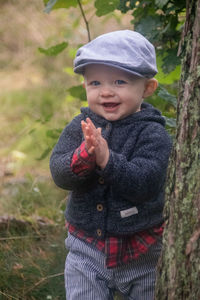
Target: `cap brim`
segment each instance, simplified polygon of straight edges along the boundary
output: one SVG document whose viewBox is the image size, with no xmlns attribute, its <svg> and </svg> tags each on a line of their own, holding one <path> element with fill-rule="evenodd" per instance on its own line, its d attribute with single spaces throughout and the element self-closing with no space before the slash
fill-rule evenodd
<svg viewBox="0 0 200 300">
<path fill-rule="evenodd" d="M 113 67 L 124 71 L 130 74 L 137 76 L 141 78 L 151 78 L 154 76 L 143 75 L 130 69 L 120 66 L 119 65 L 114 63 L 108 62 L 103 61 L 103 62 L 96 61 L 94 62 L 87 62 L 74 67 L 74 72 L 78 74 L 84 75 L 84 71 L 86 66 L 95 64 L 99 64 Z"/>
</svg>

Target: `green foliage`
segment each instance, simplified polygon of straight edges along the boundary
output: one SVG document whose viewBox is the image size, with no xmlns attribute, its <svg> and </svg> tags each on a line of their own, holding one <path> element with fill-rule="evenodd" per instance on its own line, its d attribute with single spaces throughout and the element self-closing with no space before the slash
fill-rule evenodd
<svg viewBox="0 0 200 300">
<path fill-rule="evenodd" d="M 171 104 L 175 107 L 176 107 L 177 101 L 176 97 L 168 92 L 162 85 L 159 85 L 159 86 L 156 93 L 157 93 L 158 96 Z"/>
<path fill-rule="evenodd" d="M 43 10 L 47 13 L 50 13 L 50 11 L 55 9 L 64 8 L 76 7 L 77 5 L 77 0 L 43 0 L 45 5 L 45 9 Z"/>
<path fill-rule="evenodd" d="M 158 7 L 162 9 L 166 4 L 167 4 L 168 0 L 155 0 L 155 3 Z"/>
<path fill-rule="evenodd" d="M 119 4 L 119 0 L 96 0 L 95 3 L 96 13 L 97 17 L 98 15 L 99 17 L 107 14 L 114 11 L 118 6 Z"/>
<path fill-rule="evenodd" d="M 42 48 L 38 48 L 39 52 L 40 52 L 48 56 L 55 56 L 62 52 L 68 45 L 68 43 L 67 42 L 63 42 L 59 44 L 58 44 L 47 49 Z"/>
<path fill-rule="evenodd" d="M 82 101 L 86 101 L 87 99 L 85 90 L 82 85 L 77 85 L 79 86 L 74 86 L 70 88 L 67 90 L 70 94 L 72 97 L 80 99 Z"/>
<path fill-rule="evenodd" d="M 162 55 L 163 58 L 162 69 L 165 74 L 168 74 L 175 70 L 175 69 L 179 64 L 180 66 L 180 59 L 177 55 L 177 49 L 168 49 L 164 55 Z"/>
<path fill-rule="evenodd" d="M 31 165 L 32 171 L 43 170 L 49 171 L 48 163 L 49 155 L 59 136 L 63 128 L 70 119 L 78 110 L 80 106 L 80 101 L 73 100 L 73 105 L 67 102 L 66 89 L 61 90 L 56 83 L 51 83 L 51 87 L 39 87 L 20 91 L 13 91 L 2 94 L 0 98 L 1 102 L 1 113 L 7 117 L 1 125 L 1 129 L 0 137 L 2 145 L 0 148 L 0 156 L 9 156 L 8 168 L 10 172 L 14 174 L 20 171 L 27 172 Z"/>
</svg>

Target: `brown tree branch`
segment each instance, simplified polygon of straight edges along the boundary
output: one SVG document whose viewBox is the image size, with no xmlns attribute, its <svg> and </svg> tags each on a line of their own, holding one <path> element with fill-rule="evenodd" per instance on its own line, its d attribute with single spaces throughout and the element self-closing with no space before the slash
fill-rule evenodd
<svg viewBox="0 0 200 300">
<path fill-rule="evenodd" d="M 88 35 L 88 41 L 90 42 L 91 41 L 91 37 L 90 33 L 89 24 L 87 20 L 82 6 L 81 1 L 82 0 L 77 0 L 79 7 L 81 11 L 81 13 L 85 23 Z"/>
</svg>

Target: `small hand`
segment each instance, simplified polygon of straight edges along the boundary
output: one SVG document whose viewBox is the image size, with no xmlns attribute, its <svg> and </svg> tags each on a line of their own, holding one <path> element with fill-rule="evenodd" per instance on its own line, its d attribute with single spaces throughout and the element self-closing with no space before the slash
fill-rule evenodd
<svg viewBox="0 0 200 300">
<path fill-rule="evenodd" d="M 86 122 L 82 120 L 81 123 L 83 133 L 85 141 L 86 148 L 88 152 L 90 155 L 94 154 L 94 151 L 95 149 L 93 145 L 94 143 L 91 129 L 90 128 Z"/>
<path fill-rule="evenodd" d="M 86 122 L 82 121 L 82 129 L 84 134 L 86 145 L 89 153 L 90 150 L 90 153 L 95 153 L 96 159 L 96 164 L 103 169 L 104 169 L 108 161 L 109 157 L 109 149 L 106 140 L 102 137 L 101 132 L 101 128 L 96 128 L 93 123 L 89 118 L 88 119 L 87 117 Z"/>
</svg>

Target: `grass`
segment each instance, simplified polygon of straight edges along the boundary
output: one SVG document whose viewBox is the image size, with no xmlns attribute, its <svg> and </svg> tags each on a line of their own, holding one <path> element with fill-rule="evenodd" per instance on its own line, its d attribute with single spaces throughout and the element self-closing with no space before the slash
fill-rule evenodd
<svg viewBox="0 0 200 300">
<path fill-rule="evenodd" d="M 66 192 L 56 188 L 50 176 L 48 164 L 49 156 L 41 160 L 37 160 L 47 147 L 52 148 L 58 136 L 51 137 L 46 133 L 51 129 L 63 127 L 78 108 L 68 106 L 68 99 L 65 92 L 58 89 L 38 87 L 36 89 L 5 92 L 0 94 L 1 106 L 1 123 L 0 142 L 1 146 L 0 157 L 1 174 L 0 193 L 0 217 L 8 220 L 4 223 L 0 219 L 0 299 L 36 300 L 51 299 L 57 300 L 65 298 L 63 271 L 67 251 L 64 246 L 64 240 L 67 234 L 64 225 L 64 212 L 66 200 Z M 56 113 L 58 111 L 62 111 L 63 116 Z"/>
<path fill-rule="evenodd" d="M 28 174 L 22 179 L 8 180 L 0 185 L 0 195 L 1 211 L 4 212 L 4 218 L 0 217 L 0 299 L 36 300 L 49 299 L 53 299 L 57 300 L 65 298 L 63 271 L 67 252 L 64 245 L 64 240 L 67 234 L 64 224 L 64 213 L 66 198 L 66 192 L 56 188 L 49 177 L 34 177 Z"/>
<path fill-rule="evenodd" d="M 0 266 L 1 270 L 0 277 L 0 299 L 18 299 L 29 300 L 56 299 L 56 300 L 65 298 L 64 284 L 63 272 L 66 253 L 64 246 L 64 240 L 66 233 L 63 227 L 59 226 L 57 227 L 47 228 L 39 232 L 29 228 L 22 232 L 16 231 L 16 234 L 13 229 L 11 235 L 10 231 L 5 238 L 0 244 Z"/>
</svg>

